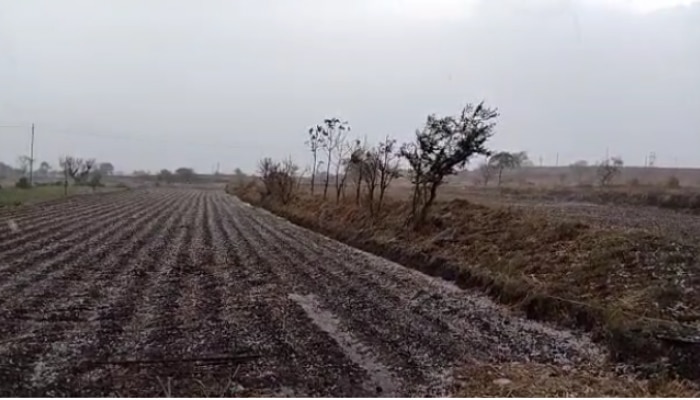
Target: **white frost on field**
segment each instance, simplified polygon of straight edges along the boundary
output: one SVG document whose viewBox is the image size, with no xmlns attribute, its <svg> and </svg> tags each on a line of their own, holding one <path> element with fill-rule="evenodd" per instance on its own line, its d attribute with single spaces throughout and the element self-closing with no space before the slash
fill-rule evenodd
<svg viewBox="0 0 700 400">
<path fill-rule="evenodd" d="M 17 223 L 12 219 L 10 219 L 7 223 L 9 228 L 13 233 L 17 233 L 19 231 L 19 227 Z"/>
</svg>

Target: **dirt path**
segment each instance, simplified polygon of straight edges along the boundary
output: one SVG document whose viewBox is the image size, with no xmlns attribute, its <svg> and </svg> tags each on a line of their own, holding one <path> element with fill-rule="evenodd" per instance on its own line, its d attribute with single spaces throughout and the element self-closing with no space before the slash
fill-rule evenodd
<svg viewBox="0 0 700 400">
<path fill-rule="evenodd" d="M 485 362 L 522 361 L 575 365 L 601 362 L 605 354 L 586 339 L 514 317 L 485 298 L 315 234 L 216 191 L 162 189 L 83 198 L 0 216 L 0 396 L 56 395 L 117 395 L 121 396 L 255 394 L 311 396 L 443 395 L 452 391 L 453 368 L 473 359 Z"/>
</svg>

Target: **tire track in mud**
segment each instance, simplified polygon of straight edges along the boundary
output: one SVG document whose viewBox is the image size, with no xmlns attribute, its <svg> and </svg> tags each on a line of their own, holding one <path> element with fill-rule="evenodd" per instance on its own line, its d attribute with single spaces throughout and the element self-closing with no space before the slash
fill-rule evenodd
<svg viewBox="0 0 700 400">
<path fill-rule="evenodd" d="M 36 276 L 36 285 L 28 287 L 29 292 L 15 298 L 21 301 L 2 305 L 9 314 L 1 320 L 16 322 L 7 325 L 13 329 L 4 332 L 3 339 L 21 332 L 31 333 L 17 343 L 10 341 L 0 347 L 0 358 L 11 362 L 9 367 L 0 368 L 0 380 L 11 378 L 15 385 L 14 390 L 40 390 L 33 393 L 45 393 L 41 390 L 50 388 L 55 379 L 56 360 L 49 360 L 47 364 L 38 359 L 42 354 L 70 354 L 76 341 L 65 340 L 64 335 L 83 334 L 91 321 L 86 315 L 103 299 L 102 288 L 95 285 L 101 279 L 112 285 L 113 269 L 98 269 L 89 263 L 101 259 L 114 258 L 111 254 L 115 247 L 120 248 L 122 244 L 127 243 L 111 267 L 119 267 L 121 262 L 130 259 L 137 248 L 154 231 L 147 229 L 150 223 L 166 217 L 169 207 L 177 202 L 177 198 L 165 197 L 155 201 L 142 211 L 144 215 L 150 215 L 152 219 L 140 218 L 135 226 L 129 227 L 130 220 L 122 218 L 109 229 L 85 241 L 79 246 L 70 250 L 75 257 L 61 263 L 61 268 Z M 46 349 L 48 344 L 40 338 L 48 338 L 55 344 Z M 134 245 L 129 247 L 127 241 L 131 238 Z M 66 333 L 74 329 L 74 333 Z"/>
</svg>

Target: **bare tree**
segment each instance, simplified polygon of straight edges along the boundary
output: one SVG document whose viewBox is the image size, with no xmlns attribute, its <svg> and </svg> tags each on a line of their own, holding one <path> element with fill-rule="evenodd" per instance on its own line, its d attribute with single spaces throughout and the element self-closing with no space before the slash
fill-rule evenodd
<svg viewBox="0 0 700 400">
<path fill-rule="evenodd" d="M 569 167 L 577 183 L 582 183 L 583 177 L 585 173 L 588 168 L 588 162 L 584 160 L 578 160 L 570 165 Z"/>
<path fill-rule="evenodd" d="M 29 170 L 32 159 L 28 156 L 24 155 L 17 157 L 17 162 L 18 168 L 20 172 L 22 175 L 26 175 Z"/>
<path fill-rule="evenodd" d="M 73 177 L 77 175 L 80 169 L 83 162 L 82 159 L 78 159 L 74 157 L 70 156 L 66 156 L 59 159 L 59 164 L 63 170 L 64 180 L 64 195 L 67 195 L 68 181 L 68 177 Z"/>
<path fill-rule="evenodd" d="M 377 207 L 377 211 L 380 213 L 386 191 L 393 180 L 399 177 L 399 160 L 396 151 L 396 139 L 391 139 L 387 136 L 384 141 L 379 144 L 378 149 L 379 161 L 378 165 L 379 171 L 379 195 Z"/>
<path fill-rule="evenodd" d="M 64 172 L 64 186 L 67 186 L 67 178 L 69 177 L 73 179 L 76 185 L 81 185 L 86 183 L 86 181 L 96 164 L 95 159 L 84 159 L 71 156 L 67 156 L 60 158 L 59 162 Z"/>
<path fill-rule="evenodd" d="M 365 169 L 364 165 L 366 157 L 367 149 L 366 144 L 357 140 L 352 150 L 348 164 L 347 171 L 353 175 L 353 177 L 355 188 L 355 198 L 356 204 L 360 204 L 362 185 L 364 178 Z"/>
<path fill-rule="evenodd" d="M 167 169 L 162 169 L 158 174 L 156 178 L 158 182 L 162 182 L 166 184 L 171 184 L 174 180 L 174 176 L 172 172 Z"/>
<path fill-rule="evenodd" d="M 489 160 L 489 164 L 493 166 L 498 172 L 498 186 L 500 186 L 502 182 L 502 174 L 505 169 L 512 169 L 519 168 L 528 158 L 525 152 L 512 153 L 506 152 L 500 152 L 493 155 Z"/>
<path fill-rule="evenodd" d="M 334 175 L 336 195 L 336 202 L 339 202 L 342 191 L 343 192 L 347 176 L 347 165 L 352 148 L 351 144 L 346 141 L 346 132 L 342 131 L 338 137 L 338 142 L 334 149 L 335 153 L 335 159 L 334 163 L 335 171 Z"/>
<path fill-rule="evenodd" d="M 323 195 L 324 201 L 327 197 L 327 193 L 330 181 L 330 174 L 332 163 L 333 155 L 336 149 L 344 139 L 346 132 L 350 130 L 348 122 L 344 120 L 344 122 L 337 118 L 324 119 L 324 123 L 321 134 L 323 137 L 322 147 L 326 153 L 327 157 L 326 164 L 326 172 Z"/>
<path fill-rule="evenodd" d="M 91 187 L 93 192 L 99 187 L 104 186 L 101 180 L 102 180 L 102 173 L 98 170 L 92 172 L 88 181 L 86 182 L 87 186 Z"/>
<path fill-rule="evenodd" d="M 479 163 L 478 171 L 481 176 L 481 180 L 484 186 L 488 186 L 489 182 L 496 170 L 496 168 L 491 164 L 488 159 L 480 164 Z"/>
<path fill-rule="evenodd" d="M 258 170 L 261 179 L 265 188 L 263 195 L 264 198 L 272 198 L 280 201 L 284 204 L 287 204 L 293 200 L 299 180 L 297 179 L 298 167 L 290 158 L 286 159 L 281 162 L 275 162 L 269 158 L 264 158 L 259 163 Z"/>
<path fill-rule="evenodd" d="M 425 127 L 416 132 L 415 142 L 404 144 L 399 153 L 407 160 L 411 168 L 411 177 L 414 187 L 412 206 L 412 219 L 417 227 L 424 222 L 436 196 L 438 187 L 443 183 L 446 176 L 456 174 L 459 169 L 463 168 L 472 156 L 479 154 L 491 155 L 485 146 L 488 139 L 492 136 L 495 125 L 494 119 L 498 117 L 498 111 L 484 106 L 483 102 L 477 105 L 467 104 L 459 115 L 455 117 L 449 116 L 440 118 L 433 115 L 428 116 Z"/>
<path fill-rule="evenodd" d="M 311 128 L 310 127 L 308 133 L 310 138 L 305 142 L 310 149 L 312 154 L 312 158 L 313 162 L 311 170 L 311 194 L 315 193 L 314 192 L 315 184 L 315 180 L 317 172 L 318 164 L 318 154 L 319 150 L 324 146 L 325 138 L 324 133 L 324 127 L 320 125 L 316 126 Z"/>
<path fill-rule="evenodd" d="M 379 181 L 379 165 L 381 162 L 381 157 L 377 148 L 373 148 L 366 152 L 360 165 L 361 170 L 367 192 L 366 194 L 367 198 L 367 204 L 371 215 L 374 215 L 374 203 L 375 197 L 374 197 Z"/>
<path fill-rule="evenodd" d="M 601 186 L 608 186 L 616 176 L 620 174 L 623 166 L 623 160 L 619 157 L 613 157 L 603 160 L 598 166 L 597 171 L 597 175 Z"/>
<path fill-rule="evenodd" d="M 98 171 L 104 176 L 109 176 L 113 175 L 115 169 L 112 163 L 108 162 L 103 162 L 98 165 Z"/>
<path fill-rule="evenodd" d="M 44 178 L 48 177 L 51 170 L 51 167 L 49 163 L 45 161 L 42 161 L 38 170 L 38 175 Z"/>
</svg>

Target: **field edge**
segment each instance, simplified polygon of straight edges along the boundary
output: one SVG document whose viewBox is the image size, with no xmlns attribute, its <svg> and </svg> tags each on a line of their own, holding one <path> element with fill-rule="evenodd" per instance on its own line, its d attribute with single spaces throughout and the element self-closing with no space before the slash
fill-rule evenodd
<svg viewBox="0 0 700 400">
<path fill-rule="evenodd" d="M 667 381 L 678 379 L 698 382 L 698 368 L 700 357 L 700 348 L 697 344 L 674 339 L 681 329 L 676 325 L 671 326 L 664 321 L 644 322 L 624 317 L 611 310 L 600 306 L 553 296 L 533 288 L 529 282 L 516 280 L 463 263 L 457 264 L 438 254 L 415 249 L 398 239 L 380 240 L 366 231 L 346 224 L 341 227 L 318 216 L 312 218 L 307 214 L 295 212 L 295 208 L 272 202 L 262 202 L 254 196 L 249 197 L 244 193 L 238 193 L 229 189 L 228 193 L 253 207 L 261 208 L 304 228 L 317 232 L 351 246 L 384 258 L 420 272 L 452 282 L 462 289 L 478 290 L 497 302 L 523 313 L 528 319 L 552 323 L 562 328 L 589 332 L 595 341 L 606 346 L 614 361 L 633 365 L 638 375 L 644 378 L 661 379 Z"/>
</svg>

